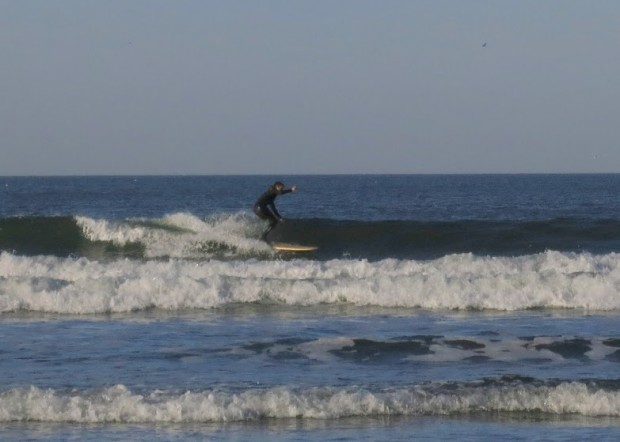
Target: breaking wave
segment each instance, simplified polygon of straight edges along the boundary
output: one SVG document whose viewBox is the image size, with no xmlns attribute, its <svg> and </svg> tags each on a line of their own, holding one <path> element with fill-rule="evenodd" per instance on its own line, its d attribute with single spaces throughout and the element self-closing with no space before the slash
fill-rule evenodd
<svg viewBox="0 0 620 442">
<path fill-rule="evenodd" d="M 155 308 L 165 310 L 217 308 L 233 304 L 259 303 L 304 306 L 335 304 L 408 308 L 474 310 L 577 309 L 608 311 L 620 309 L 620 255 L 614 253 L 599 255 L 551 252 L 515 257 L 480 257 L 469 254 L 451 255 L 429 261 L 388 259 L 377 261 L 342 259 L 324 261 L 308 260 L 189 260 L 185 259 L 151 260 L 120 259 L 107 261 L 47 256 L 20 256 L 5 252 L 0 255 L 0 312 L 22 311 L 85 314 L 138 311 Z"/>
<path fill-rule="evenodd" d="M 270 241 L 316 245 L 320 249 L 312 255 L 312 259 L 327 260 L 347 257 L 377 261 L 388 258 L 405 259 L 435 259 L 448 255 L 468 253 L 481 256 L 509 256 L 530 255 L 551 250 L 566 252 L 605 254 L 620 250 L 620 222 L 616 220 L 555 219 L 544 221 L 477 221 L 467 220 L 443 222 L 399 220 L 389 221 L 356 221 L 321 219 L 291 219 L 280 225 L 270 235 Z M 83 216 L 67 217 L 22 217 L 0 218 L 0 250 L 22 255 L 84 256 L 99 259 L 115 259 L 121 257 L 149 259 L 172 258 L 205 259 L 290 258 L 274 254 L 268 245 L 259 240 L 266 223 L 246 212 L 220 214 L 202 218 L 189 213 L 177 213 L 159 218 L 131 219 L 95 219 Z"/>
<path fill-rule="evenodd" d="M 0 422 L 109 423 L 193 423 L 247 421 L 266 419 L 336 419 L 349 417 L 437 415 L 458 415 L 472 413 L 511 413 L 598 416 L 620 417 L 620 396 L 618 381 L 540 381 L 524 378 L 506 378 L 464 383 L 448 382 L 419 385 L 408 387 L 376 389 L 360 387 L 331 387 L 303 388 L 281 387 L 238 391 L 214 390 L 179 392 L 160 390 L 145 392 L 134 392 L 122 385 L 97 390 L 81 391 L 64 391 L 34 387 L 10 389 L 0 392 Z"/>
</svg>

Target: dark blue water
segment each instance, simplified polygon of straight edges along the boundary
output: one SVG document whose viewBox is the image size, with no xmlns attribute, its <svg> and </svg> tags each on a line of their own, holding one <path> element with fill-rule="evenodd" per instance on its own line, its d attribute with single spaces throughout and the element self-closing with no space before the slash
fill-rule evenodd
<svg viewBox="0 0 620 442">
<path fill-rule="evenodd" d="M 259 195 L 278 178 L 288 185 L 297 184 L 299 192 L 279 199 L 278 204 L 290 218 L 371 221 L 387 220 L 434 221 L 470 220 L 485 221 L 536 221 L 565 218 L 574 219 L 618 219 L 620 203 L 620 175 L 342 175 L 320 176 L 206 176 L 168 177 L 164 176 L 110 177 L 2 177 L 0 216 L 32 215 L 43 216 L 78 215 L 107 218 L 158 217 L 171 213 L 188 211 L 199 216 L 248 210 Z"/>
<path fill-rule="evenodd" d="M 409 440 L 414 436 L 431 439 L 525 440 L 617 439 L 620 432 L 620 175 L 508 175 L 402 176 L 40 177 L 0 177 L 0 438 L 24 440 L 210 439 L 305 440 Z M 299 189 L 275 201 L 285 220 L 269 240 L 318 245 L 316 253 L 281 254 L 259 239 L 266 225 L 250 212 L 255 199 L 277 178 Z"/>
</svg>

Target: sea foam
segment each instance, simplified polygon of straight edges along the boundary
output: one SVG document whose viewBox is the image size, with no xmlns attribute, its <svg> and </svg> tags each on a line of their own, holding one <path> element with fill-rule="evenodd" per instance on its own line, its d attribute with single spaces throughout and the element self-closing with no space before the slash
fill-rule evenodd
<svg viewBox="0 0 620 442">
<path fill-rule="evenodd" d="M 62 258 L 46 256 L 24 257 L 4 252 L 0 256 L 0 312 L 25 311 L 83 314 L 125 312 L 155 308 L 166 310 L 189 309 L 206 309 L 240 303 L 256 303 L 293 305 L 344 304 L 371 306 L 437 309 L 517 310 L 539 308 L 581 309 L 607 311 L 620 309 L 620 255 L 567 254 L 556 252 L 509 258 L 477 257 L 469 254 L 448 256 L 432 261 L 401 260 L 391 259 L 374 262 L 362 260 L 229 260 L 137 260 L 95 261 L 84 258 Z"/>
<path fill-rule="evenodd" d="M 579 382 L 566 382 L 555 385 L 533 385 L 518 382 L 495 385 L 459 384 L 432 384 L 390 389 L 373 390 L 360 387 L 318 387 L 305 389 L 288 387 L 260 388 L 234 392 L 223 390 L 172 392 L 158 390 L 144 393 L 133 392 L 123 385 L 93 391 L 59 391 L 34 387 L 13 389 L 0 392 L 0 422 L 24 422 L 127 423 L 188 423 L 250 421 L 268 418 L 277 419 L 297 418 L 310 419 L 333 419 L 356 416 L 360 417 L 394 415 L 456 415 L 468 413 L 485 413 L 512 412 L 537 414 L 546 413 L 558 415 L 575 414 L 587 416 L 620 416 L 620 393 Z"/>
<path fill-rule="evenodd" d="M 214 215 L 204 219 L 188 213 L 175 213 L 159 219 L 140 219 L 116 221 L 83 217 L 75 218 L 85 237 L 91 241 L 103 241 L 110 242 L 118 246 L 122 246 L 132 243 L 140 243 L 145 249 L 145 256 L 151 258 L 165 257 L 182 258 L 204 258 L 214 254 L 236 256 L 245 254 L 274 253 L 267 244 L 259 240 L 261 224 L 255 220 L 248 218 L 247 214 L 241 213 Z"/>
</svg>

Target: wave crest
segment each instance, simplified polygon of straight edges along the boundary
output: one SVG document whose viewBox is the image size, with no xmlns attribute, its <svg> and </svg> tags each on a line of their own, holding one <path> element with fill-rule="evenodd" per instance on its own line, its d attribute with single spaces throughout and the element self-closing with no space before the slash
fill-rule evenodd
<svg viewBox="0 0 620 442">
<path fill-rule="evenodd" d="M 98 220 L 85 217 L 76 217 L 76 221 L 87 239 L 94 242 L 101 241 L 110 242 L 118 246 L 125 246 L 131 243 L 140 243 L 144 248 L 144 255 L 148 258 L 170 257 L 175 258 L 196 258 L 253 255 L 271 253 L 271 249 L 263 242 L 258 240 L 260 225 L 243 213 L 217 215 L 204 219 L 188 213 L 177 213 L 158 219 L 130 220 L 120 221 Z"/>
</svg>

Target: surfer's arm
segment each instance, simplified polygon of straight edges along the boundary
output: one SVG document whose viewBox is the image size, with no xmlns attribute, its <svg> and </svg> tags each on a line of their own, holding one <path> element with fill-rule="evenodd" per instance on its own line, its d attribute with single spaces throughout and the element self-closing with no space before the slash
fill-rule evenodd
<svg viewBox="0 0 620 442">
<path fill-rule="evenodd" d="M 294 192 L 296 192 L 296 186 L 294 185 L 289 189 L 283 189 L 280 193 L 280 195 L 289 193 Z"/>
</svg>

